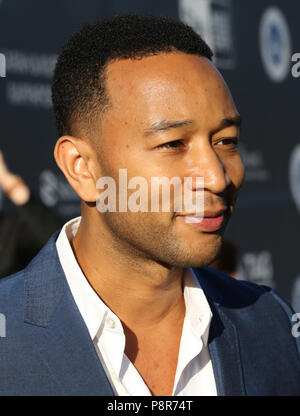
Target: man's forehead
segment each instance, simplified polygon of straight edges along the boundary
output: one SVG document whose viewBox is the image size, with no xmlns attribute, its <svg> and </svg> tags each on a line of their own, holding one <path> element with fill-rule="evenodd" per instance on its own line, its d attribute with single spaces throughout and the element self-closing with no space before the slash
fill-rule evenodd
<svg viewBox="0 0 300 416">
<path fill-rule="evenodd" d="M 222 77 L 209 60 L 198 56 L 182 53 L 167 53 L 138 59 L 125 59 L 114 61 L 107 66 L 107 91 L 112 107 L 112 112 L 122 119 L 143 121 L 143 124 L 162 119 L 168 120 L 198 118 L 198 114 L 207 110 L 211 112 L 215 110 L 222 114 L 226 115 L 235 113 L 235 107 L 227 87 Z"/>
<path fill-rule="evenodd" d="M 111 61 L 107 66 L 106 73 L 107 83 L 110 88 L 115 88 L 126 87 L 130 83 L 136 84 L 152 80 L 165 79 L 175 81 L 182 83 L 189 78 L 202 76 L 207 80 L 211 78 L 221 78 L 218 72 L 212 63 L 206 58 L 196 55 L 188 54 L 180 52 L 170 52 L 168 53 L 161 53 L 140 58 L 128 59 L 119 59 Z M 188 69 L 188 76 L 184 76 L 186 73 Z"/>
</svg>

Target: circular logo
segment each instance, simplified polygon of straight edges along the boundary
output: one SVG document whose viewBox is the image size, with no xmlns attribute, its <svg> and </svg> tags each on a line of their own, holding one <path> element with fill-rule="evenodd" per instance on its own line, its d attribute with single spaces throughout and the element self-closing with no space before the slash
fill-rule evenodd
<svg viewBox="0 0 300 416">
<path fill-rule="evenodd" d="M 293 198 L 300 213 L 300 144 L 298 144 L 293 151 L 290 159 L 289 172 L 290 187 Z"/>
<path fill-rule="evenodd" d="M 287 21 L 283 13 L 279 8 L 273 6 L 266 9 L 261 18 L 259 33 L 261 55 L 264 68 L 269 77 L 275 82 L 281 82 L 286 78 L 289 73 L 292 50 L 290 33 Z"/>
</svg>

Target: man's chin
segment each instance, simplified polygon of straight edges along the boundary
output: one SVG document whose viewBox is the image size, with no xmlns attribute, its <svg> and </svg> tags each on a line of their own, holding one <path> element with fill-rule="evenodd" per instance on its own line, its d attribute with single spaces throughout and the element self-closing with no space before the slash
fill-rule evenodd
<svg viewBox="0 0 300 416">
<path fill-rule="evenodd" d="M 178 267 L 186 268 L 193 267 L 191 268 L 203 267 L 208 266 L 215 261 L 218 256 L 221 246 L 222 242 L 222 238 L 220 236 L 216 240 L 209 245 L 201 246 L 197 249 L 195 245 L 186 256 L 178 256 L 177 259 Z"/>
<path fill-rule="evenodd" d="M 207 252 L 203 253 L 199 252 L 185 257 L 178 256 L 171 266 L 181 268 L 198 268 L 208 266 L 215 261 L 218 256 L 219 248 L 217 248 L 211 252 Z"/>
</svg>

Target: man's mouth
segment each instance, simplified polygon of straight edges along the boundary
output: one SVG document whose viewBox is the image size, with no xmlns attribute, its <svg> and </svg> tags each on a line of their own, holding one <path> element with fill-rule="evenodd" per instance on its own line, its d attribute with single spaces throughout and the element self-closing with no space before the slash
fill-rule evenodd
<svg viewBox="0 0 300 416">
<path fill-rule="evenodd" d="M 199 229 L 206 232 L 212 232 L 216 231 L 221 228 L 224 222 L 225 216 L 226 208 L 222 208 L 218 210 L 205 210 L 202 215 L 188 214 L 182 214 L 178 215 L 185 223 L 193 225 Z"/>
</svg>

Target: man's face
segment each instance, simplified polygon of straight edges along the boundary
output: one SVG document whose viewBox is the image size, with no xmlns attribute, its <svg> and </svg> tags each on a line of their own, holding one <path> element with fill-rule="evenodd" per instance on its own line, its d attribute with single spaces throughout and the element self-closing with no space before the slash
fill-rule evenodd
<svg viewBox="0 0 300 416">
<path fill-rule="evenodd" d="M 226 207 L 223 225 L 217 231 L 207 231 L 193 223 L 186 222 L 185 212 L 176 212 L 171 200 L 171 212 L 108 212 L 102 215 L 101 221 L 110 231 L 110 236 L 136 255 L 176 267 L 199 267 L 209 264 L 217 255 L 225 228 L 232 210 L 238 190 L 243 182 L 244 171 L 241 159 L 236 143 L 239 133 L 236 121 L 238 114 L 230 94 L 220 74 L 207 59 L 193 55 L 181 53 L 166 53 L 135 60 L 124 59 L 110 63 L 107 70 L 107 90 L 111 106 L 101 119 L 101 128 L 94 131 L 101 131 L 101 137 L 94 137 L 98 144 L 99 175 L 113 177 L 118 185 L 119 169 L 127 169 L 128 180 L 137 176 L 145 178 L 150 186 L 151 177 L 180 177 L 183 183 L 184 177 L 202 177 L 204 181 L 204 205 L 205 213 L 215 213 Z"/>
</svg>

